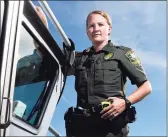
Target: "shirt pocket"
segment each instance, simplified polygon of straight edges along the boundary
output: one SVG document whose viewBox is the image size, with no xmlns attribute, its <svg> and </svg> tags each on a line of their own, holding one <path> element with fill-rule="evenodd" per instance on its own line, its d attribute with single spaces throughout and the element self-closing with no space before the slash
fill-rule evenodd
<svg viewBox="0 0 168 137">
<path fill-rule="evenodd" d="M 119 79 L 119 77 L 118 79 L 119 75 L 117 69 L 118 69 L 117 66 L 117 62 L 113 61 L 106 61 L 102 63 L 101 66 L 100 68 L 100 66 L 96 68 L 95 69 L 95 77 L 94 84 L 96 85 L 100 84 L 99 85 L 101 84 L 106 85 L 110 84 L 112 85 L 116 85 Z"/>
<path fill-rule="evenodd" d="M 105 67 L 104 66 L 103 73 L 103 78 L 104 84 L 112 84 L 116 85 L 118 81 L 117 70 L 117 68 L 115 67 L 109 66 L 109 65 Z"/>
</svg>

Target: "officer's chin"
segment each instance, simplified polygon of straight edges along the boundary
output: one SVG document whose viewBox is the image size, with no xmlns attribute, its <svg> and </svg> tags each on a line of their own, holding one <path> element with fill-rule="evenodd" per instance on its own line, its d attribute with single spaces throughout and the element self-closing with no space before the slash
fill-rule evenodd
<svg viewBox="0 0 168 137">
<path fill-rule="evenodd" d="M 99 37 L 95 37 L 97 38 L 93 38 L 92 41 L 93 45 L 98 45 L 102 44 L 105 40 L 101 40 L 103 39 Z"/>
</svg>

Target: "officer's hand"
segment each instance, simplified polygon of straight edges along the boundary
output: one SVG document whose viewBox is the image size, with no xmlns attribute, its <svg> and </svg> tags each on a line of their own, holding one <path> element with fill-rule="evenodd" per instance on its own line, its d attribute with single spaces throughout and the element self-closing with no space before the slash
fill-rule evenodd
<svg viewBox="0 0 168 137">
<path fill-rule="evenodd" d="M 47 26 L 47 20 L 45 15 L 41 8 L 42 7 L 36 6 L 36 10 L 38 15 L 45 25 Z"/>
<path fill-rule="evenodd" d="M 109 119 L 107 118 L 112 119 L 114 118 L 120 114 L 126 109 L 126 105 L 125 100 L 120 98 L 114 97 L 110 97 L 109 96 L 108 101 L 113 101 L 113 103 L 107 107 L 103 109 L 100 113 L 102 114 L 101 118 L 105 119 Z"/>
</svg>

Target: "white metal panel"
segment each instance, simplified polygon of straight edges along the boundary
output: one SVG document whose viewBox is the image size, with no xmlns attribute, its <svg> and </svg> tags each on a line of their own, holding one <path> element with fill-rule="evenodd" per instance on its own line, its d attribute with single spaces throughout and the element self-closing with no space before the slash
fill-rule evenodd
<svg viewBox="0 0 168 137">
<path fill-rule="evenodd" d="M 20 29 L 21 21 L 23 20 L 31 29 L 31 30 L 34 34 L 41 42 L 46 48 L 57 62 L 58 63 L 59 63 L 57 59 L 53 53 L 48 47 L 44 41 L 25 17 L 24 17 L 22 12 L 23 8 L 24 1 L 14 1 L 9 1 L 9 9 L 10 9 L 7 20 L 7 29 L 5 37 L 6 37 L 5 41 L 2 66 L 3 66 L 1 76 L 1 91 L 4 91 L 4 96 L 7 97 L 10 91 L 10 97 L 11 101 L 13 100 L 14 88 L 15 79 L 16 73 L 16 68 L 18 59 L 17 55 L 18 55 L 19 42 L 20 36 Z M 61 71 L 61 67 L 59 64 L 59 71 L 58 80 L 57 80 L 52 94 L 47 107 L 46 111 L 44 115 L 43 120 L 39 128 L 40 129 L 37 129 L 33 127 L 18 119 L 12 115 L 12 108 L 10 117 L 13 124 L 12 124 L 7 128 L 6 132 L 6 136 L 43 136 L 47 135 L 48 129 L 53 116 L 56 105 L 58 101 L 63 84 L 63 75 Z M 3 111 L 1 117 L 2 120 L 5 121 L 5 116 L 6 112 L 4 111 Z M 2 110 L 7 110 L 6 109 L 6 101 L 5 103 L 4 101 Z M 19 2 L 20 2 L 20 10 L 19 7 Z M 19 127 L 15 125 L 19 125 L 21 127 Z M 12 73 L 11 75 L 11 71 L 12 69 Z M 15 51 L 15 53 L 12 52 Z"/>
<path fill-rule="evenodd" d="M 9 12 L 8 18 L 9 24 L 7 24 L 8 26 L 9 32 L 5 37 L 5 43 L 4 45 L 5 49 L 3 55 L 3 65 L 4 65 L 2 69 L 2 73 L 0 74 L 4 75 L 1 77 L 4 78 L 4 83 L 2 83 L 3 88 L 2 93 L 3 91 L 3 97 L 8 97 L 8 96 L 10 92 L 9 88 L 11 83 L 10 84 L 11 70 L 13 58 L 13 54 L 15 41 L 15 36 L 17 28 L 19 23 L 18 22 L 18 14 L 20 15 L 22 14 L 19 14 L 19 10 L 21 10 L 23 9 L 23 1 L 19 2 L 20 1 L 9 1 Z M 2 110 L 3 110 L 1 114 L 3 116 L 1 120 L 2 123 L 5 122 L 5 116 L 7 112 L 6 108 L 7 106 L 7 102 L 5 100 L 3 101 Z M 5 132 L 4 130 L 6 137 L 9 134 L 8 129 Z M 13 97 L 11 98 L 9 97 L 12 102 Z M 10 111 L 12 114 L 12 109 Z M 12 8 L 12 12 L 11 10 Z M 20 9 L 19 8 L 20 6 Z M 12 106 L 12 103 L 11 104 Z M 11 119 L 11 116 L 10 117 Z"/>
<path fill-rule="evenodd" d="M 42 136 L 47 135 L 48 129 L 50 125 L 50 123 L 52 119 L 56 105 L 58 101 L 59 95 L 60 97 L 60 92 L 62 88 L 63 84 L 63 75 L 61 71 L 61 67 L 59 64 L 59 73 L 58 77 L 59 77 L 56 83 L 52 94 L 47 108 L 45 114 L 43 118 L 43 120 L 39 129 L 35 129 L 34 127 L 30 126 L 24 122 L 23 122 L 20 120 L 19 120 L 13 116 L 12 121 L 14 123 L 17 125 L 19 125 L 23 128 L 37 135 L 38 136 Z M 32 32 L 41 42 L 50 53 L 53 57 L 57 63 L 59 63 L 57 59 L 54 55 L 52 51 L 49 49 L 47 45 L 41 37 L 33 27 L 27 19 L 23 16 L 22 17 L 22 18 L 24 22 L 29 28 Z M 13 124 L 10 128 L 10 134 L 8 135 L 17 136 L 22 136 L 26 134 L 30 135 L 34 135 L 33 134 L 29 133 L 24 133 L 27 132 L 18 128 L 20 127 L 15 127 Z M 13 62 L 15 62 L 14 69 L 16 69 L 17 56 L 19 54 L 16 54 L 15 59 L 16 61 Z M 12 81 L 14 82 L 16 74 L 13 74 L 12 77 L 13 80 Z M 14 84 L 12 84 L 11 90 L 14 91 Z"/>
<path fill-rule="evenodd" d="M 7 26 L 5 34 L 4 47 L 2 58 L 3 59 L 2 61 L 1 78 L 1 97 L 4 96 L 6 97 L 7 95 L 6 91 L 9 89 L 7 89 L 5 92 L 5 78 L 7 63 L 8 52 L 10 40 L 11 30 L 12 24 L 13 10 L 15 1 L 14 3 L 14 1 L 10 1 L 9 4 L 9 11 L 7 17 L 7 22 L 6 26 Z M 5 121 L 5 119 L 6 111 L 3 110 L 6 110 L 7 105 L 5 100 L 3 100 L 2 111 L 1 113 L 0 111 L 1 115 L 1 123 L 4 123 Z M 3 130 L 1 128 L 1 134 L 3 134 Z"/>
<path fill-rule="evenodd" d="M 7 28 L 5 34 L 4 50 L 2 57 L 3 59 L 1 66 L 2 64 L 1 75 L 1 96 L 2 98 L 2 94 L 4 82 L 5 73 L 7 60 L 7 56 L 9 43 L 11 30 L 12 19 L 12 15 L 13 11 L 14 1 L 10 1 L 9 4 L 9 10 L 7 18 Z"/>
<path fill-rule="evenodd" d="M 61 66 L 59 66 L 59 76 L 58 80 L 55 85 L 54 90 L 52 94 L 47 108 L 40 127 L 38 128 L 40 129 L 35 129 L 35 128 L 20 120 L 13 116 L 12 117 L 12 122 L 13 123 L 9 128 L 9 136 L 24 136 L 26 135 L 31 136 L 35 136 L 36 133 L 36 136 L 42 136 L 47 135 L 48 129 L 53 116 L 56 105 L 58 101 L 59 95 L 60 97 L 60 92 L 62 88 L 63 82 L 63 76 L 61 72 Z M 32 32 L 40 41 L 43 44 L 53 57 L 57 63 L 59 63 L 57 59 L 53 53 L 48 47 L 44 41 L 41 37 L 33 27 L 27 19 L 26 19 L 23 14 L 22 18 L 22 22 L 23 20 L 26 25 L 27 25 Z M 19 38 L 20 36 L 17 35 L 16 43 L 15 47 L 17 50 L 15 50 L 14 63 L 13 67 L 13 71 L 14 73 L 12 75 L 11 88 L 10 90 L 12 94 L 11 93 L 11 98 L 13 95 L 15 78 L 16 74 L 16 66 L 18 57 L 18 48 L 19 42 L 18 44 Z M 15 126 L 15 124 L 21 126 L 19 127 Z M 28 131 L 22 130 L 24 129 L 25 129 Z M 20 127 L 24 128 L 22 129 Z M 20 34 L 19 32 L 18 34 Z M 31 132 L 33 133 L 30 133 Z"/>
<path fill-rule="evenodd" d="M 0 9 L 1 7 L 0 12 L 1 10 L 0 15 L 0 25 L 1 23 L 0 30 L 0 36 L 1 34 L 2 25 L 3 21 L 4 9 L 4 0 L 0 1 Z"/>
</svg>

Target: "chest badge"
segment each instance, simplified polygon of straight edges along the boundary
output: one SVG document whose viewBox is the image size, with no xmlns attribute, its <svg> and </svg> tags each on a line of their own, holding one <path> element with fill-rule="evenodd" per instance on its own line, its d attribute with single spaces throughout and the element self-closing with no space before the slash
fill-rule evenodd
<svg viewBox="0 0 168 137">
<path fill-rule="evenodd" d="M 109 53 L 104 56 L 104 60 L 108 60 L 112 58 L 113 57 L 113 53 Z"/>
</svg>

